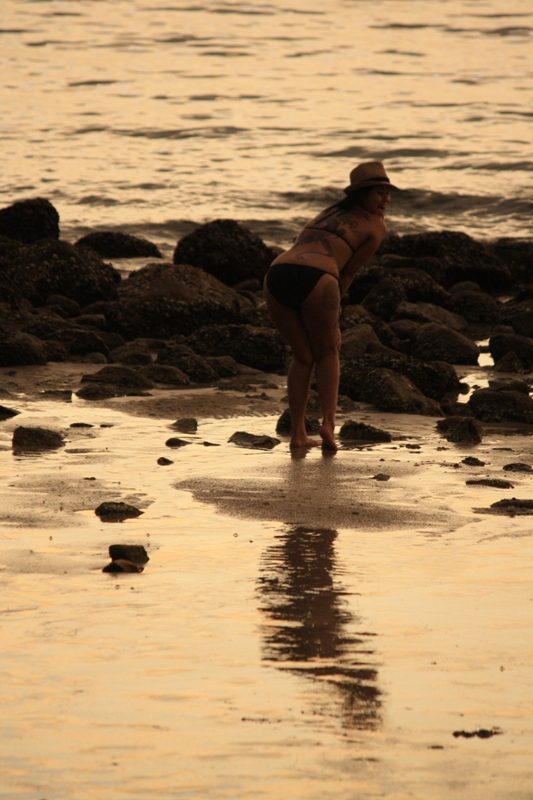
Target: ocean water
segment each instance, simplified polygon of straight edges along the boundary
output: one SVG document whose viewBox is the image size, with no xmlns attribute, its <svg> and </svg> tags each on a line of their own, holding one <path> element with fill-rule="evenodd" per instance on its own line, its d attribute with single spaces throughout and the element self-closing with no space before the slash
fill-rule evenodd
<svg viewBox="0 0 533 800">
<path fill-rule="evenodd" d="M 382 159 L 400 190 L 389 213 L 389 230 L 399 233 L 442 229 L 463 230 L 477 238 L 529 237 L 533 197 L 533 46 L 533 9 L 530 0 L 371 0 L 207 0 L 3 0 L 0 28 L 2 175 L 3 205 L 34 195 L 48 197 L 60 212 L 62 237 L 72 240 L 86 231 L 108 229 L 148 236 L 168 252 L 191 225 L 222 217 L 234 218 L 249 226 L 270 244 L 287 245 L 304 220 L 341 194 L 351 168 L 361 160 Z"/>
</svg>

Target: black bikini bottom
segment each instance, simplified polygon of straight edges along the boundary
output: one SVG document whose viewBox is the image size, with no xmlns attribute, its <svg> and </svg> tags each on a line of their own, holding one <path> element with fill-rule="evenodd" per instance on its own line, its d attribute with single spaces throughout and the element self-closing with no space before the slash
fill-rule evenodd
<svg viewBox="0 0 533 800">
<path fill-rule="evenodd" d="M 273 297 L 280 303 L 296 311 L 300 311 L 302 304 L 312 291 L 322 276 L 329 273 L 321 269 L 307 265 L 288 263 L 281 263 L 271 266 L 266 276 L 266 284 Z"/>
</svg>

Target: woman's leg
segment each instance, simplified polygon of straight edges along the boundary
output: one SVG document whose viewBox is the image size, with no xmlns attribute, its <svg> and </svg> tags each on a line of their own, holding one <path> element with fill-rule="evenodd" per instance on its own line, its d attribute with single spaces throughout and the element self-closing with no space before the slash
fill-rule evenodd
<svg viewBox="0 0 533 800">
<path fill-rule="evenodd" d="M 339 355 L 340 335 L 338 324 L 340 307 L 340 293 L 337 280 L 333 276 L 324 275 L 302 305 L 301 317 L 303 325 L 308 335 L 315 362 L 315 375 L 323 416 L 323 421 L 319 432 L 325 449 L 336 451 L 337 447 L 334 436 L 335 421 L 340 373 Z"/>
<path fill-rule="evenodd" d="M 305 426 L 305 416 L 314 364 L 314 358 L 308 335 L 297 312 L 281 304 L 273 297 L 265 285 L 265 298 L 270 317 L 283 338 L 290 346 L 293 356 L 288 375 L 288 395 L 292 424 L 291 448 L 318 446 L 319 442 L 308 437 Z"/>
</svg>

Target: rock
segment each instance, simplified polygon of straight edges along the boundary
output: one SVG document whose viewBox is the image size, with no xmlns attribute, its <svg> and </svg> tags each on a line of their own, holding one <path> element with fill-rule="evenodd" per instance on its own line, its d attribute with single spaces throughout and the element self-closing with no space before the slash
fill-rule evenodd
<svg viewBox="0 0 533 800">
<path fill-rule="evenodd" d="M 45 238 L 59 239 L 59 215 L 56 209 L 46 198 L 36 198 L 16 202 L 10 206 L 0 210 L 0 235 L 5 236 L 13 240 L 29 244 Z"/>
<path fill-rule="evenodd" d="M 373 480 L 384 482 L 388 481 L 389 480 L 391 476 L 385 473 L 379 473 L 373 476 Z"/>
<path fill-rule="evenodd" d="M 500 333 L 492 336 L 489 341 L 489 346 L 490 352 L 495 362 L 499 362 L 503 357 L 512 352 L 514 352 L 522 364 L 528 371 L 533 369 L 533 339 L 516 334 L 506 333 Z"/>
<path fill-rule="evenodd" d="M 397 308 L 389 323 L 391 327 L 400 320 L 410 320 L 424 324 L 433 323 L 444 325 L 455 331 L 461 332 L 467 329 L 467 322 L 465 318 L 451 311 L 431 303 L 423 302 L 412 303 L 402 302 Z"/>
<path fill-rule="evenodd" d="M 220 379 L 234 377 L 239 374 L 239 366 L 234 358 L 228 355 L 226 356 L 220 355 L 222 356 L 206 356 L 206 362 L 216 373 Z"/>
<path fill-rule="evenodd" d="M 496 391 L 517 391 L 529 397 L 530 392 L 530 388 L 528 384 L 525 380 L 519 379 L 508 380 L 502 379 L 497 379 L 495 380 L 489 380 L 489 389 Z"/>
<path fill-rule="evenodd" d="M 126 366 L 107 365 L 97 372 L 86 374 L 81 377 L 81 382 L 100 383 L 109 384 L 118 387 L 140 390 L 154 388 L 153 382 L 139 372 Z"/>
<path fill-rule="evenodd" d="M 437 258 L 430 256 L 417 258 L 402 256 L 391 253 L 378 256 L 380 265 L 384 266 L 393 271 L 399 268 L 407 268 L 425 272 L 438 284 L 442 286 L 445 278 L 445 272 L 441 261 Z"/>
<path fill-rule="evenodd" d="M 95 251 L 101 256 L 105 258 L 134 258 L 139 257 L 158 258 L 162 258 L 161 252 L 157 246 L 144 238 L 119 232 L 103 231 L 105 232 L 94 232 L 84 236 L 76 242 L 76 246 L 80 246 L 87 247 Z"/>
<path fill-rule="evenodd" d="M 41 451 L 55 449 L 65 446 L 65 442 L 62 436 L 57 432 L 39 427 L 25 427 L 21 426 L 16 428 L 13 433 L 12 442 L 13 450 L 17 452 L 24 452 Z"/>
<path fill-rule="evenodd" d="M 120 274 L 109 264 L 104 263 L 95 252 L 90 250 L 78 249 L 73 245 L 64 241 L 47 238 L 19 248 L 9 259 L 4 260 L 0 274 L 0 289 L 13 283 L 17 288 L 20 296 L 26 298 L 35 306 L 43 306 L 51 295 L 63 295 L 83 306 L 100 299 L 109 300 L 116 298 Z"/>
<path fill-rule="evenodd" d="M 370 371 L 361 382 L 359 399 L 371 403 L 380 410 L 401 413 L 408 413 L 432 416 L 439 416 L 443 413 L 437 402 L 427 397 L 405 376 L 386 368 L 377 368 Z"/>
<path fill-rule="evenodd" d="M 267 372 L 276 372 L 284 369 L 287 356 L 286 346 L 278 332 L 270 328 L 262 328 L 249 325 L 227 325 L 203 326 L 187 337 L 187 344 L 197 353 L 206 356 L 230 356 L 240 364 Z"/>
<path fill-rule="evenodd" d="M 180 369 L 171 365 L 157 364 L 152 363 L 141 368 L 139 372 L 154 383 L 158 383 L 176 387 L 182 387 L 190 384 L 190 380 L 187 374 Z"/>
<path fill-rule="evenodd" d="M 499 320 L 500 310 L 497 302 L 489 294 L 479 291 L 464 290 L 452 292 L 447 304 L 449 309 L 453 312 L 461 316 L 471 323 L 481 323 L 494 324 Z"/>
<path fill-rule="evenodd" d="M 145 567 L 134 563 L 125 559 L 117 559 L 110 562 L 102 571 L 108 573 L 141 573 Z"/>
<path fill-rule="evenodd" d="M 341 427 L 339 433 L 339 438 L 347 440 L 360 440 L 370 442 L 391 442 L 392 440 L 390 433 L 370 425 L 352 420 L 347 420 Z"/>
<path fill-rule="evenodd" d="M 188 346 L 176 343 L 171 345 L 157 356 L 157 365 L 163 364 L 173 366 L 181 370 L 195 383 L 213 383 L 218 380 L 218 376 L 214 369 L 207 363 L 206 359 L 196 353 Z"/>
<path fill-rule="evenodd" d="M 389 347 L 396 349 L 399 343 L 398 338 L 389 325 L 361 305 L 353 305 L 343 305 L 341 311 L 341 317 L 339 322 L 340 328 L 343 333 L 347 333 L 353 328 L 359 325 L 369 325 L 374 331 L 381 343 Z"/>
<path fill-rule="evenodd" d="M 276 445 L 280 444 L 280 440 L 266 435 L 257 435 L 241 431 L 233 433 L 228 441 L 237 445 L 238 446 L 253 449 L 273 449 Z"/>
<path fill-rule="evenodd" d="M 533 499 L 522 499 L 512 498 L 510 499 L 503 499 L 492 504 L 491 504 L 490 508 L 497 513 L 502 513 L 512 515 L 526 515 L 533 514 Z"/>
<path fill-rule="evenodd" d="M 135 507 L 121 501 L 109 501 L 101 503 L 95 510 L 95 514 L 104 522 L 113 522 L 122 521 L 128 518 L 135 518 L 141 515 L 143 512 Z"/>
<path fill-rule="evenodd" d="M 95 401 L 109 399 L 117 396 L 120 394 L 116 388 L 110 385 L 99 383 L 89 382 L 85 384 L 75 393 L 77 397 L 84 400 Z"/>
<path fill-rule="evenodd" d="M 80 327 L 86 327 L 95 329 L 101 332 L 106 330 L 107 326 L 106 319 L 103 314 L 81 314 L 72 320 L 74 324 Z"/>
<path fill-rule="evenodd" d="M 181 418 L 172 423 L 171 427 L 183 433 L 196 433 L 198 429 L 198 423 L 197 419 L 192 417 L 186 418 Z"/>
<path fill-rule="evenodd" d="M 181 239 L 176 246 L 173 257 L 174 264 L 187 264 L 199 268 L 212 275 L 228 286 L 234 286 L 245 280 L 256 278 L 261 281 L 275 256 L 274 252 L 264 244 L 260 238 L 234 220 L 228 219 L 219 219 L 200 226 L 195 230 Z"/>
<path fill-rule="evenodd" d="M 379 249 L 382 254 L 391 252 L 401 255 L 417 258 L 431 256 L 437 258 L 441 263 L 445 271 L 444 286 L 451 286 L 459 282 L 470 281 L 477 283 L 483 291 L 494 295 L 508 290 L 512 283 L 512 276 L 508 266 L 502 263 L 493 250 L 485 244 L 474 240 L 465 233 L 453 231 L 432 231 L 423 233 L 400 236 L 388 236 Z"/>
<path fill-rule="evenodd" d="M 389 322 L 389 327 L 393 332 L 401 341 L 412 340 L 415 336 L 417 330 L 421 323 L 412 319 L 394 319 Z M 424 322 L 428 322 L 427 318 Z"/>
<path fill-rule="evenodd" d="M 514 333 L 528 338 L 533 339 L 533 310 L 526 310 L 517 313 L 515 316 L 511 316 L 508 321 L 513 329 Z"/>
<path fill-rule="evenodd" d="M 514 351 L 510 351 L 494 364 L 494 372 L 516 374 L 527 372 L 523 364 Z"/>
<path fill-rule="evenodd" d="M 503 466 L 504 471 L 518 472 L 527 473 L 533 473 L 533 467 L 527 463 L 517 462 L 513 462 Z"/>
<path fill-rule="evenodd" d="M 276 433 L 288 436 L 292 434 L 292 417 L 289 409 L 287 408 L 281 415 L 278 420 L 276 426 Z M 306 431 L 309 435 L 318 433 L 320 426 L 320 420 L 305 415 L 305 425 Z"/>
<path fill-rule="evenodd" d="M 46 302 L 46 306 L 55 308 L 59 307 L 64 313 L 61 315 L 69 318 L 78 317 L 81 313 L 80 305 L 76 301 L 62 295 L 54 294 L 49 296 Z"/>
<path fill-rule="evenodd" d="M 486 478 L 484 479 L 470 479 L 466 481 L 466 485 L 477 485 L 488 486 L 493 488 L 508 489 L 513 489 L 514 485 L 508 481 L 500 479 L 494 479 Z"/>
<path fill-rule="evenodd" d="M 457 292 L 462 292 L 466 291 L 471 292 L 480 292 L 481 290 L 480 285 L 472 281 L 462 281 L 455 284 L 449 288 L 449 292 L 451 295 Z"/>
<path fill-rule="evenodd" d="M 161 466 L 163 466 L 172 465 L 174 462 L 164 457 L 161 457 L 157 459 L 157 464 Z"/>
<path fill-rule="evenodd" d="M 475 457 L 469 456 L 462 460 L 462 464 L 463 463 L 469 466 L 477 466 L 481 467 L 486 465 L 486 463 Z"/>
<path fill-rule="evenodd" d="M 406 300 L 406 294 L 400 280 L 394 277 L 386 276 L 374 286 L 362 300 L 361 305 L 366 309 L 379 318 L 385 321 L 390 320 L 398 306 L 401 302 Z"/>
<path fill-rule="evenodd" d="M 522 392 L 488 389 L 478 389 L 471 395 L 468 404 L 474 417 L 485 422 L 497 423 L 502 422 L 517 422 L 533 424 L 533 400 Z"/>
<path fill-rule="evenodd" d="M 46 349 L 42 341 L 35 336 L 24 332 L 16 332 L 0 338 L 0 367 L 35 365 L 43 365 L 47 363 L 48 357 Z"/>
<path fill-rule="evenodd" d="M 482 428 L 476 420 L 469 417 L 450 417 L 452 423 L 445 434 L 445 438 L 452 443 L 461 444 L 480 444 L 482 440 Z"/>
<path fill-rule="evenodd" d="M 412 341 L 411 355 L 424 361 L 443 361 L 450 364 L 467 365 L 478 365 L 479 349 L 476 343 L 459 333 L 445 326 L 434 323 L 429 323 L 418 328 Z"/>
<path fill-rule="evenodd" d="M 365 352 L 369 343 L 381 344 L 379 339 L 371 326 L 367 324 L 360 324 L 353 326 L 346 331 L 342 337 L 340 356 L 344 359 L 351 359 L 363 355 Z"/>
<path fill-rule="evenodd" d="M 411 267 L 397 267 L 389 272 L 393 277 L 399 279 L 404 289 L 408 301 L 413 303 L 422 302 L 433 304 L 442 305 L 446 303 L 449 298 L 449 293 L 424 270 Z"/>
<path fill-rule="evenodd" d="M 175 449 L 183 447 L 191 443 L 187 441 L 176 437 L 170 437 L 165 443 L 166 446 Z"/>
<path fill-rule="evenodd" d="M 118 362 L 125 365 L 136 365 L 143 366 L 152 364 L 152 356 L 148 347 L 145 343 L 135 340 L 115 349 L 111 350 L 109 354 L 110 359 L 114 362 Z"/>
<path fill-rule="evenodd" d="M 144 564 L 149 561 L 149 557 L 144 546 L 140 545 L 116 544 L 109 545 L 109 555 L 112 560 L 124 559 L 137 564 Z"/>
<path fill-rule="evenodd" d="M 452 396 L 455 397 L 464 389 L 452 365 L 442 362 L 423 362 L 417 359 L 397 353 L 393 354 L 382 354 L 366 354 L 359 358 L 344 363 L 341 370 L 340 387 L 340 393 L 348 396 L 353 400 L 362 400 L 361 387 L 366 375 L 370 370 L 383 367 L 401 374 L 408 378 L 420 391 L 428 397 L 440 402 Z"/>
<path fill-rule="evenodd" d="M 0 422 L 11 418 L 21 413 L 13 409 L 8 408 L 4 406 L 0 405 Z"/>
<path fill-rule="evenodd" d="M 245 309 L 252 307 L 249 301 L 208 273 L 190 265 L 174 265 L 167 262 L 150 264 L 130 274 L 119 287 L 119 303 L 107 310 L 106 315 L 109 326 L 129 340 L 144 337 L 149 338 L 168 339 L 176 335 L 189 335 L 201 325 L 241 322 Z"/>
</svg>

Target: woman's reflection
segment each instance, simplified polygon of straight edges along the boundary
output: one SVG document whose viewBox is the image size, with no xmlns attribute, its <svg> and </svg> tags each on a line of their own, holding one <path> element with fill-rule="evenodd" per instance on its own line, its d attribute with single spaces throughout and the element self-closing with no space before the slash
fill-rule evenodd
<svg viewBox="0 0 533 800">
<path fill-rule="evenodd" d="M 371 662 L 373 653 L 370 633 L 349 633 L 358 620 L 347 608 L 343 598 L 348 592 L 334 579 L 335 561 L 334 543 L 338 533 L 333 530 L 296 527 L 281 536 L 279 542 L 268 548 L 263 557 L 258 589 L 260 597 L 260 610 L 272 621 L 262 626 L 263 660 L 275 663 L 279 668 L 288 669 L 325 682 L 329 688 L 334 687 L 341 704 L 328 702 L 329 714 L 337 705 L 344 726 L 360 729 L 375 729 L 380 723 L 380 692 L 377 686 L 377 670 Z"/>
</svg>

